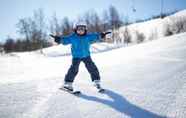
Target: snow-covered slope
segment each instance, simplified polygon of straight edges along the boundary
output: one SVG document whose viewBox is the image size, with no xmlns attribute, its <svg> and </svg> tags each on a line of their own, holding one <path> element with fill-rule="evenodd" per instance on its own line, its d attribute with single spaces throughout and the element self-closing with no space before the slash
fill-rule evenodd
<svg viewBox="0 0 186 118">
<path fill-rule="evenodd" d="M 0 56 L 0 118 L 160 118 L 164 117 L 177 118 L 185 118 L 186 114 L 186 37 L 186 33 L 181 34 L 137 45 L 132 46 L 125 48 L 121 48 L 101 53 L 94 53 L 92 57 L 100 71 L 103 86 L 107 91 L 103 94 L 97 93 L 91 82 L 90 78 L 82 63 L 81 65 L 79 73 L 75 80 L 74 87 L 82 91 L 82 95 L 78 96 L 74 96 L 59 90 L 58 88 L 62 85 L 64 76 L 71 63 L 71 56 L 63 56 L 55 57 L 42 56 L 35 53 L 21 53 L 17 56 Z"/>
<path fill-rule="evenodd" d="M 150 21 L 146 21 L 139 23 L 132 24 L 128 26 L 127 27 L 129 32 L 131 36 L 133 41 L 136 42 L 136 32 L 138 32 L 144 34 L 145 40 L 151 40 L 160 38 L 165 36 L 166 35 L 166 31 L 169 24 L 170 25 L 181 20 L 182 20 L 186 21 L 186 10 L 181 10 L 183 11 L 180 11 L 174 14 L 169 16 L 162 19 L 161 18 L 149 20 Z M 124 26 L 119 29 L 119 31 L 120 37 L 123 38 L 123 32 L 125 31 L 126 27 Z M 184 23 L 184 26 L 183 26 L 186 31 L 186 23 Z M 178 30 L 176 29 L 171 29 L 174 30 Z M 173 28 L 177 28 L 179 27 L 175 27 Z"/>
</svg>

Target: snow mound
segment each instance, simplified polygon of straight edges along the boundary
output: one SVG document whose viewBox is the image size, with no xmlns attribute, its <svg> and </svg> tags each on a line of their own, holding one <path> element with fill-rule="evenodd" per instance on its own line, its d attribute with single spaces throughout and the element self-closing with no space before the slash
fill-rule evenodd
<svg viewBox="0 0 186 118">
<path fill-rule="evenodd" d="M 161 18 L 153 19 L 151 20 L 138 23 L 132 24 L 128 26 L 124 26 L 119 29 L 119 35 L 121 39 L 124 39 L 123 33 L 125 32 L 126 28 L 129 32 L 132 38 L 133 43 L 134 42 L 137 42 L 137 38 L 136 33 L 142 33 L 144 35 L 145 39 L 145 41 L 152 40 L 164 37 L 166 36 L 166 32 L 167 32 L 168 25 L 170 25 L 181 20 L 185 20 L 186 22 L 186 10 L 182 10 L 172 15 L 166 17 L 162 19 Z M 173 26 L 173 30 L 177 30 L 175 31 L 176 33 L 178 29 L 175 29 L 179 27 Z M 184 24 L 184 30 L 186 30 L 186 24 Z"/>
</svg>

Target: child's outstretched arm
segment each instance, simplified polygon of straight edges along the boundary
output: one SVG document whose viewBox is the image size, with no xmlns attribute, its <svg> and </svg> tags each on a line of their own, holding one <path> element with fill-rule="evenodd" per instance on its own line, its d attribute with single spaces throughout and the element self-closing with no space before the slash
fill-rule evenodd
<svg viewBox="0 0 186 118">
<path fill-rule="evenodd" d="M 51 34 L 50 35 L 53 39 L 54 37 L 54 41 L 59 44 L 60 44 L 60 36 L 55 35 Z"/>
<path fill-rule="evenodd" d="M 100 33 L 101 37 L 101 38 L 105 38 L 106 35 L 112 33 L 110 32 L 102 32 Z"/>
<path fill-rule="evenodd" d="M 90 42 L 101 41 L 101 39 L 103 39 L 106 35 L 112 33 L 110 32 L 102 32 L 100 33 L 94 33 L 88 34 L 88 35 Z"/>
<path fill-rule="evenodd" d="M 51 37 L 54 38 L 54 41 L 59 44 L 61 44 L 61 43 L 65 45 L 72 43 L 71 42 L 71 36 L 65 36 L 67 37 L 63 36 L 59 36 L 50 34 Z"/>
</svg>

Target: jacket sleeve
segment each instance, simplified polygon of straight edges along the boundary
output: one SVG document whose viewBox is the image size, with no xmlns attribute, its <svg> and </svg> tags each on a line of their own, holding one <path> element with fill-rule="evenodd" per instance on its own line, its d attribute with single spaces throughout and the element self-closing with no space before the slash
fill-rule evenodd
<svg viewBox="0 0 186 118">
<path fill-rule="evenodd" d="M 72 36 L 70 35 L 68 36 L 61 36 L 60 39 L 60 43 L 63 43 L 61 44 L 66 45 L 71 44 Z"/>
<path fill-rule="evenodd" d="M 91 34 L 87 34 L 88 38 L 91 43 L 98 41 L 101 41 L 101 34 L 99 33 L 89 33 Z"/>
</svg>

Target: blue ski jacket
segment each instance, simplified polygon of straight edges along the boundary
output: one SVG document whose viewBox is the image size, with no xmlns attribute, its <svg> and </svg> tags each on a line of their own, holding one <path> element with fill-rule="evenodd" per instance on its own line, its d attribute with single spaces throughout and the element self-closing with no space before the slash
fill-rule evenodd
<svg viewBox="0 0 186 118">
<path fill-rule="evenodd" d="M 94 43 L 93 42 L 101 40 L 101 36 L 100 33 L 87 33 L 86 35 L 82 36 L 77 35 L 76 33 L 72 33 L 71 35 L 67 36 L 61 36 L 60 39 L 60 43 L 63 43 L 61 44 L 66 45 L 71 44 L 71 49 L 72 57 L 75 58 L 84 58 L 90 56 L 90 44 Z"/>
</svg>

